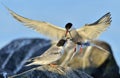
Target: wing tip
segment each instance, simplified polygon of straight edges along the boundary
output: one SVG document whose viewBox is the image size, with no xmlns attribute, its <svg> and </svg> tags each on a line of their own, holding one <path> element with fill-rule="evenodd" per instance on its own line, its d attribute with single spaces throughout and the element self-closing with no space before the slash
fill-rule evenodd
<svg viewBox="0 0 120 78">
<path fill-rule="evenodd" d="M 5 4 L 1 3 L 8 11 L 8 13 L 9 11 L 11 15 L 13 12 L 10 8 L 8 8 Z M 14 11 L 14 13 L 15 13 L 15 12 Z"/>
<path fill-rule="evenodd" d="M 112 21 L 111 18 L 112 20 L 111 13 L 112 12 L 108 12 L 99 19 L 95 22 L 91 24 L 85 24 L 85 26 L 90 26 L 95 25 L 100 23 L 111 24 Z"/>
<path fill-rule="evenodd" d="M 101 19 L 105 17 L 107 16 L 111 18 L 111 12 L 107 12 L 105 15 L 104 14 L 102 18 L 101 16 Z"/>
</svg>

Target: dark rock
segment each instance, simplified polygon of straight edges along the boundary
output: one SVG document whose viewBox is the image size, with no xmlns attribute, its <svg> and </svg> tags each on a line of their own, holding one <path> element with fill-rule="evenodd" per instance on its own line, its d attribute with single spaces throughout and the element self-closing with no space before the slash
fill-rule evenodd
<svg viewBox="0 0 120 78">
<path fill-rule="evenodd" d="M 0 70 L 0 78 L 7 78 L 7 72 L 1 69 Z"/>
<path fill-rule="evenodd" d="M 51 41 L 49 40 L 40 39 L 36 38 L 37 39 L 18 39 L 11 42 L 0 50 L 0 68 L 1 68 L 7 71 L 8 73 L 9 71 L 8 75 L 12 75 L 18 73 L 22 68 L 25 63 L 26 60 L 32 57 L 38 56 L 40 55 L 51 46 Z"/>
</svg>

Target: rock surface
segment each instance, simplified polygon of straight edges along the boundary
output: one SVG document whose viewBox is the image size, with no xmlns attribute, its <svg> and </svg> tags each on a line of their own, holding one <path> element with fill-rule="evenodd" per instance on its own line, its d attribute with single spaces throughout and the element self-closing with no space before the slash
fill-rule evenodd
<svg viewBox="0 0 120 78">
<path fill-rule="evenodd" d="M 6 70 L 4 71 L 8 72 L 8 75 L 13 75 L 17 73 L 19 73 L 19 71 L 23 68 L 25 63 L 26 63 L 26 60 L 32 57 L 38 56 L 40 55 L 51 46 L 51 44 L 50 40 L 47 40 L 35 38 L 36 39 L 18 39 L 11 42 L 0 50 L 0 68 Z M 28 71 L 28 68 L 27 69 Z"/>
<path fill-rule="evenodd" d="M 76 70 L 71 69 L 70 67 L 64 68 L 59 66 L 53 67 L 46 65 L 47 66 L 43 66 L 37 67 L 23 73 L 13 76 L 9 77 L 10 78 L 94 78 L 92 77 L 87 74 L 83 72 L 81 72 L 81 71 L 76 69 Z"/>
<path fill-rule="evenodd" d="M 0 69 L 2 69 L 8 73 L 8 76 L 10 76 L 22 73 L 24 76 L 24 73 L 22 72 L 29 71 L 28 72 L 28 73 L 33 72 L 40 71 L 39 68 L 39 67 L 34 70 L 32 68 L 38 66 L 25 67 L 24 64 L 25 64 L 27 59 L 41 55 L 41 54 L 51 46 L 51 42 L 50 40 L 46 40 L 37 38 L 33 39 L 18 39 L 13 41 L 4 47 L 0 50 Z M 100 46 L 106 50 L 107 50 L 107 52 L 102 50 L 99 49 L 101 48 L 93 47 L 90 49 L 92 50 L 86 51 L 86 49 L 83 50 L 82 54 L 77 54 L 73 60 L 67 65 L 76 71 L 75 70 L 80 72 L 83 71 L 88 74 L 96 78 L 120 78 L 119 69 L 112 53 L 112 51 L 110 45 L 108 43 L 101 41 L 96 41 L 95 43 Z M 32 72 L 27 70 L 29 70 L 32 69 Z M 41 70 L 41 67 L 40 68 Z"/>
</svg>

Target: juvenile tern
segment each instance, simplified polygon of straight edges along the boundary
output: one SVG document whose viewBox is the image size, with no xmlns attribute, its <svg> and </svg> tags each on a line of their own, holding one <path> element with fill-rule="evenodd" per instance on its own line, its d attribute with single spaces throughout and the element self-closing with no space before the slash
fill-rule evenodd
<svg viewBox="0 0 120 78">
<path fill-rule="evenodd" d="M 51 47 L 40 56 L 36 57 L 33 58 L 27 61 L 28 62 L 32 62 L 29 64 L 25 66 L 36 65 L 45 65 L 50 64 L 60 59 L 64 53 L 64 49 L 66 42 L 66 40 L 65 39 L 61 39 L 60 41 L 59 39 L 59 42 Z"/>
</svg>

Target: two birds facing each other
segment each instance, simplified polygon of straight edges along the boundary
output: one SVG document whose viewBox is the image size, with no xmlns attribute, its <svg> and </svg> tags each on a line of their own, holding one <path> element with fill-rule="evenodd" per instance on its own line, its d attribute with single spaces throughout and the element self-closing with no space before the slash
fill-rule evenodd
<svg viewBox="0 0 120 78">
<path fill-rule="evenodd" d="M 70 47 L 74 48 L 72 51 L 72 55 L 70 57 L 68 62 L 67 60 L 67 63 L 73 58 L 76 53 L 80 51 L 81 53 L 82 49 L 82 46 L 89 46 L 90 45 L 87 41 L 86 43 L 78 42 L 73 41 L 74 37 L 73 39 L 72 36 L 71 31 L 74 31 L 70 28 L 72 27 L 72 23 L 67 23 L 65 27 L 66 28 L 66 32 L 64 37 L 61 39 L 55 44 L 42 54 L 43 55 L 27 60 L 29 61 L 26 61 L 31 63 L 26 65 L 26 66 L 35 65 L 45 65 L 50 64 L 51 65 L 60 59 L 61 59 L 61 58 L 63 55 L 65 51 L 65 49 L 70 48 Z M 70 36 L 69 38 L 68 36 L 68 32 Z M 77 34 L 77 31 L 76 32 Z M 68 51 L 69 53 L 69 50 Z"/>
<path fill-rule="evenodd" d="M 17 14 L 8 8 L 7 8 L 11 15 L 17 20 L 21 22 L 27 26 L 33 29 L 34 29 L 40 33 L 44 35 L 48 36 L 52 39 L 58 38 L 56 39 L 59 40 L 60 40 L 57 44 L 58 45 L 54 45 L 44 53 L 41 56 L 33 58 L 33 59 L 30 60 L 33 61 L 33 63 L 30 64 L 34 64 L 34 62 L 38 63 L 40 64 L 40 58 L 42 61 L 43 57 L 45 58 L 43 62 L 47 61 L 46 62 L 45 64 L 48 64 L 59 59 L 60 58 L 63 51 L 62 51 L 64 48 L 66 44 L 66 42 L 71 42 L 80 46 L 81 47 L 83 45 L 90 45 L 88 44 L 93 43 L 94 45 L 94 40 L 98 37 L 99 37 L 102 32 L 104 31 L 110 26 L 111 22 L 111 14 L 109 13 L 107 13 L 95 22 L 90 24 L 85 24 L 82 28 L 76 29 L 73 28 L 71 23 L 66 24 L 65 29 L 58 26 L 56 26 L 46 22 L 33 20 L 23 17 Z M 67 39 L 62 39 L 61 41 L 60 39 L 63 37 L 67 37 L 65 38 Z M 47 55 L 49 56 L 48 59 L 49 60 L 46 60 Z M 68 39 L 67 38 L 71 38 L 71 39 L 66 40 Z M 63 47 L 61 49 L 60 45 L 61 46 Z M 61 45 L 61 43 L 65 43 L 63 44 Z M 73 47 L 73 48 L 77 45 L 71 47 Z M 54 57 L 51 56 L 52 54 Z M 50 60 L 51 59 L 51 62 L 49 62 Z M 54 52 L 53 53 L 53 54 L 50 53 Z M 41 65 L 43 64 L 42 62 Z M 53 57 L 51 58 L 49 57 Z M 55 57 L 57 58 L 54 58 Z M 35 61 L 36 60 L 38 61 Z"/>
<path fill-rule="evenodd" d="M 45 52 L 40 56 L 33 58 L 27 61 L 32 63 L 29 64 L 25 66 L 36 65 L 45 65 L 54 63 L 60 59 L 63 55 L 65 51 L 66 48 L 67 50 L 69 48 L 70 50 L 68 50 L 67 51 L 69 52 L 71 49 L 70 48 L 72 48 L 70 47 L 74 48 L 71 53 L 73 55 L 70 55 L 65 64 L 68 64 L 72 59 L 75 55 L 78 51 L 79 52 L 81 53 L 82 51 L 82 47 L 85 46 L 85 47 L 95 45 L 91 42 L 94 40 L 88 39 L 83 40 L 83 37 L 80 35 L 78 33 L 73 27 L 72 29 L 72 23 L 67 23 L 65 26 L 66 31 L 64 37 L 58 41 L 58 43 L 54 45 Z"/>
</svg>

